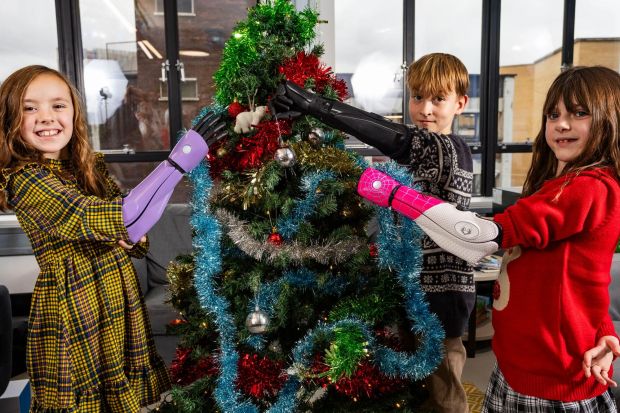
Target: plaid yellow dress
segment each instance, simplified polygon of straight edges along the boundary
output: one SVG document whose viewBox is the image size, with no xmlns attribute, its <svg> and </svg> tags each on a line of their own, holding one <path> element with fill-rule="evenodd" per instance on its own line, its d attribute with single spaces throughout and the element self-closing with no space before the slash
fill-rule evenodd
<svg viewBox="0 0 620 413">
<path fill-rule="evenodd" d="M 27 349 L 27 363 L 32 389 L 31 412 L 59 413 L 78 412 L 138 412 L 142 406 L 155 402 L 170 385 L 165 364 L 156 352 L 146 310 L 134 268 L 129 255 L 144 256 L 149 245 L 138 244 L 131 250 L 125 250 L 116 243 L 118 239 L 129 239 L 123 223 L 120 191 L 108 175 L 102 156 L 98 154 L 96 167 L 107 177 L 107 199 L 84 195 L 78 187 L 69 162 L 50 160 L 43 164 L 33 163 L 11 171 L 3 170 L 0 179 L 0 188 L 5 190 L 21 226 L 28 236 L 41 271 L 35 285 L 30 313 Z"/>
</svg>

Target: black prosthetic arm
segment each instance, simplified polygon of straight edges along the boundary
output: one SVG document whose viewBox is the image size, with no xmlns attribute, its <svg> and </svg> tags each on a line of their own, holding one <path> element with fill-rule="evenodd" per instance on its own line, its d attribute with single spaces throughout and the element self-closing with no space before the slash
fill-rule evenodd
<svg viewBox="0 0 620 413">
<path fill-rule="evenodd" d="M 411 139 L 409 128 L 405 125 L 392 122 L 376 114 L 365 111 L 335 100 L 328 99 L 304 89 L 289 81 L 280 84 L 275 95 L 270 102 L 271 111 L 278 118 L 294 118 L 304 114 L 314 116 L 329 126 L 352 135 L 367 144 L 376 148 L 384 154 L 397 161 L 407 161 L 409 155 Z"/>
</svg>

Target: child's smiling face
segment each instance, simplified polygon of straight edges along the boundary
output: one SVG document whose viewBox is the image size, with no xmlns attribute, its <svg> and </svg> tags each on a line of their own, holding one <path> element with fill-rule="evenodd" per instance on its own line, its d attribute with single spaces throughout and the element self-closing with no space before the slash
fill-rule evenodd
<svg viewBox="0 0 620 413">
<path fill-rule="evenodd" d="M 592 122 L 592 115 L 580 106 L 576 106 L 574 113 L 569 111 L 565 106 L 564 102 L 560 100 L 553 111 L 546 115 L 545 135 L 546 141 L 549 146 L 554 153 L 558 161 L 557 176 L 561 173 L 567 163 L 573 161 L 582 153 L 588 142 L 590 135 L 590 130 Z"/>
<path fill-rule="evenodd" d="M 62 79 L 52 74 L 41 74 L 31 81 L 26 90 L 22 104 L 22 121 L 20 127 L 20 132 L 23 139 L 42 153 L 45 158 L 54 159 L 59 159 L 68 155 L 68 150 L 67 146 L 73 134 L 73 123 L 74 109 L 69 88 Z"/>
</svg>

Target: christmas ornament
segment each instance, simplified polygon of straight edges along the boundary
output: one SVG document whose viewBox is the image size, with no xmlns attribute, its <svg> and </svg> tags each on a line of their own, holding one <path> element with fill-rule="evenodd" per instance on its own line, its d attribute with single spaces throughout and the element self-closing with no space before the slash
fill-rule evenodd
<svg viewBox="0 0 620 413">
<path fill-rule="evenodd" d="M 231 118 L 236 118 L 238 114 L 243 112 L 247 110 L 247 109 L 248 108 L 241 104 L 235 99 L 229 106 L 228 109 L 228 113 Z"/>
<path fill-rule="evenodd" d="M 221 147 L 217 149 L 216 154 L 218 158 L 222 158 L 228 154 L 227 148 Z"/>
<path fill-rule="evenodd" d="M 373 258 L 377 258 L 379 254 L 378 253 L 378 248 L 376 244 L 375 243 L 371 243 L 370 245 L 369 243 L 369 255 Z"/>
<path fill-rule="evenodd" d="M 283 238 L 282 235 L 277 232 L 276 231 L 276 227 L 272 228 L 272 233 L 268 236 L 267 241 L 276 246 L 280 246 L 283 242 Z"/>
<path fill-rule="evenodd" d="M 292 167 L 296 162 L 296 156 L 294 151 L 289 147 L 284 147 L 276 150 L 274 158 L 281 166 L 286 167 Z"/>
<path fill-rule="evenodd" d="M 267 107 L 265 106 L 258 106 L 252 111 L 248 111 L 239 113 L 236 117 L 234 129 L 234 133 L 247 133 L 254 129 L 255 126 L 259 124 L 262 119 L 265 115 Z"/>
<path fill-rule="evenodd" d="M 308 137 L 308 141 L 315 146 L 319 146 L 320 145 L 324 142 L 325 134 L 322 128 L 313 128 L 309 134 Z"/>
<path fill-rule="evenodd" d="M 273 352 L 276 353 L 281 353 L 282 351 L 282 347 L 279 341 L 280 340 L 275 340 L 269 344 L 268 349 Z"/>
<path fill-rule="evenodd" d="M 268 315 L 258 307 L 255 307 L 255 310 L 248 315 L 246 319 L 245 324 L 250 333 L 255 334 L 263 334 L 268 329 L 270 322 Z"/>
</svg>

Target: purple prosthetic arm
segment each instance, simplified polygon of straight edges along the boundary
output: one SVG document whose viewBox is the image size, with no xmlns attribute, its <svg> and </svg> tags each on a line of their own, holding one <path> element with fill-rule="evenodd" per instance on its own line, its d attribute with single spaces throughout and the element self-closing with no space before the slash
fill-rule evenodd
<svg viewBox="0 0 620 413">
<path fill-rule="evenodd" d="M 136 243 L 147 233 L 160 218 L 172 194 L 175 187 L 182 178 L 183 174 L 189 172 L 197 166 L 208 153 L 208 146 L 227 135 L 226 126 L 222 115 L 208 113 L 195 127 L 187 132 L 177 143 L 172 150 L 167 160 L 161 163 L 141 182 L 124 197 L 122 209 L 123 219 L 129 235 L 129 241 Z"/>
<path fill-rule="evenodd" d="M 381 207 L 390 207 L 396 211 L 414 220 L 427 235 L 438 245 L 445 250 L 471 263 L 475 263 L 485 256 L 491 254 L 496 251 L 501 243 L 501 228 L 491 220 L 485 219 L 472 212 L 459 210 L 451 204 L 430 196 L 424 195 L 409 187 L 404 186 L 389 176 L 375 169 L 368 168 L 363 173 L 358 183 L 358 194 Z"/>
</svg>

